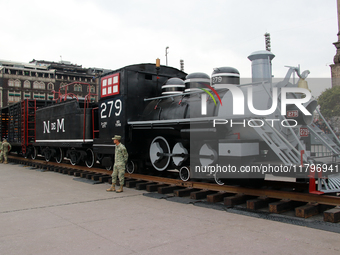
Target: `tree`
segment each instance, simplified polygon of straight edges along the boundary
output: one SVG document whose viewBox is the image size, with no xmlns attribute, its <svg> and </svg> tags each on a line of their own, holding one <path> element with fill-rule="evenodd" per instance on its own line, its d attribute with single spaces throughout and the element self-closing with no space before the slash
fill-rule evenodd
<svg viewBox="0 0 340 255">
<path fill-rule="evenodd" d="M 340 86 L 335 86 L 335 87 L 328 89 L 327 89 L 320 95 L 318 99 L 318 103 L 320 106 L 320 110 L 322 115 L 329 118 L 332 117 L 336 116 L 340 116 Z"/>
</svg>

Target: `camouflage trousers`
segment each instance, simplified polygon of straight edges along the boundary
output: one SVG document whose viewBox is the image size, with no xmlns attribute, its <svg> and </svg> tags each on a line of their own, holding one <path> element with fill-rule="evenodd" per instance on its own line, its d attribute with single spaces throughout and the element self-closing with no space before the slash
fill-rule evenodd
<svg viewBox="0 0 340 255">
<path fill-rule="evenodd" d="M 117 181 L 117 177 L 118 175 L 120 185 L 122 186 L 124 185 L 124 181 L 125 167 L 124 165 L 114 165 L 114 167 L 112 175 L 112 183 L 116 183 Z"/>
<path fill-rule="evenodd" d="M 4 161 L 3 160 L 3 157 L 6 162 L 7 160 L 7 155 L 8 153 L 1 151 L 0 154 L 0 162 Z"/>
</svg>

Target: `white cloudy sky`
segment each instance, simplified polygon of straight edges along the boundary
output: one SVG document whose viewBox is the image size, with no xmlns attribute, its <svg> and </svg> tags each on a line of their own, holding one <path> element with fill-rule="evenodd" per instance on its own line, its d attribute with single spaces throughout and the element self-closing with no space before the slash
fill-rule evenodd
<svg viewBox="0 0 340 255">
<path fill-rule="evenodd" d="M 161 59 L 161 64 L 165 64 L 165 48 L 169 45 L 168 64 L 178 68 L 180 59 L 184 59 L 186 72 L 204 72 L 210 75 L 214 67 L 223 66 L 231 66 L 237 68 L 243 77 L 251 77 L 251 66 L 247 56 L 254 51 L 265 49 L 264 33 L 270 32 L 272 51 L 276 56 L 273 61 L 273 73 L 275 77 L 283 77 L 287 70 L 284 65 L 296 66 L 300 65 L 302 70 L 310 69 L 312 78 L 330 78 L 330 68 L 336 49 L 332 43 L 337 41 L 338 24 L 337 17 L 336 0 L 174 0 L 168 1 L 156 0 L 60 0 L 56 1 L 42 0 L 0 0 L 1 21 L 0 59 L 28 62 L 34 59 L 54 61 L 65 60 L 88 67 L 115 69 L 131 64 L 155 62 L 156 57 Z M 331 84 L 325 82 L 314 89 L 322 91 Z"/>
</svg>

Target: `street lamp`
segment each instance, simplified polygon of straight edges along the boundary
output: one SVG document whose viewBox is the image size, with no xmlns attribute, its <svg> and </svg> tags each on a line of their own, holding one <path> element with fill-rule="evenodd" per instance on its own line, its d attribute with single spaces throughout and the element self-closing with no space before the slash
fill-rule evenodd
<svg viewBox="0 0 340 255">
<path fill-rule="evenodd" d="M 166 61 L 166 65 L 168 65 L 168 58 L 167 58 L 169 46 L 167 46 L 165 50 Z"/>
</svg>

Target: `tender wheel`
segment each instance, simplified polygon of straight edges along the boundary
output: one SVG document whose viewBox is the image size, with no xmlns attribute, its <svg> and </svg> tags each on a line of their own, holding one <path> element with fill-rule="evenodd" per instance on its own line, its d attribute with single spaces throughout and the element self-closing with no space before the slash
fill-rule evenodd
<svg viewBox="0 0 340 255">
<path fill-rule="evenodd" d="M 37 155 L 37 151 L 36 147 L 33 147 L 31 155 L 31 159 L 34 160 L 36 159 Z"/>
<path fill-rule="evenodd" d="M 77 151 L 73 148 L 72 147 L 70 154 L 69 152 L 69 157 L 71 165 L 73 165 L 73 166 L 77 164 L 78 160 Z"/>
<path fill-rule="evenodd" d="M 154 139 L 151 143 L 149 151 L 149 154 L 152 165 L 156 170 L 161 171 L 165 170 L 168 166 L 170 162 L 170 148 L 169 144 L 165 138 L 161 136 L 159 136 L 155 138 Z"/>
<path fill-rule="evenodd" d="M 48 162 L 51 160 L 52 156 L 52 152 L 50 148 L 46 147 L 44 150 L 44 153 L 45 161 Z"/>
<path fill-rule="evenodd" d="M 181 180 L 184 181 L 188 181 L 190 178 L 190 168 L 185 166 L 183 167 L 179 170 L 179 175 Z"/>
<path fill-rule="evenodd" d="M 92 168 L 95 162 L 95 156 L 93 150 L 89 148 L 89 149 L 86 150 L 86 156 L 85 163 L 88 168 Z"/>
<path fill-rule="evenodd" d="M 64 157 L 64 155 L 63 150 L 59 147 L 60 148 L 56 149 L 56 154 L 55 159 L 57 163 L 61 163 Z"/>
<path fill-rule="evenodd" d="M 130 174 L 134 173 L 137 169 L 137 164 L 130 160 L 126 165 L 126 172 Z"/>
</svg>

